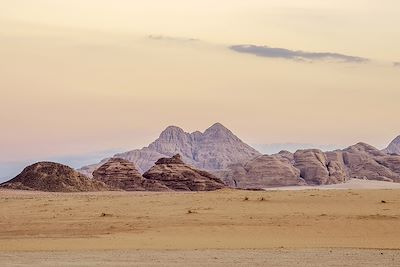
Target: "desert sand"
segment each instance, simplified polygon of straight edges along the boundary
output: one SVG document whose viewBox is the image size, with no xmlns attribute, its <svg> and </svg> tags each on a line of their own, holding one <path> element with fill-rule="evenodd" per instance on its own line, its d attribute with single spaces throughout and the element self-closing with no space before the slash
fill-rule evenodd
<svg viewBox="0 0 400 267">
<path fill-rule="evenodd" d="M 357 190 L 366 189 L 400 189 L 400 183 L 396 183 L 383 181 L 371 180 L 351 179 L 343 183 L 332 184 L 328 185 L 308 186 L 295 186 L 275 187 L 265 188 L 265 190 L 282 190 L 286 191 L 291 190 L 312 190 L 316 189 L 321 190 L 340 190 L 353 189 Z"/>
<path fill-rule="evenodd" d="M 49 193 L 1 190 L 0 195 L 0 266 L 53 266 L 56 261 L 58 266 L 144 266 L 172 266 L 203 265 L 216 266 L 228 265 L 251 266 L 289 266 L 296 265 L 317 266 L 323 264 L 333 266 L 400 266 L 400 190 L 395 189 L 375 190 L 316 190 L 290 191 L 251 191 L 223 190 L 212 192 L 181 193 L 171 192 L 154 193 L 148 192 Z"/>
</svg>

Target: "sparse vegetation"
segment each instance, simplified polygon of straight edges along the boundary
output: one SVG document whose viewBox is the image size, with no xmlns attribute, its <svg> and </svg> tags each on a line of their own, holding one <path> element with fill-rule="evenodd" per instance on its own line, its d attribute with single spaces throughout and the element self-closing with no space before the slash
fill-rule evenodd
<svg viewBox="0 0 400 267">
<path fill-rule="evenodd" d="M 187 212 L 187 214 L 191 214 L 198 213 L 196 211 L 192 210 L 189 209 Z"/>
</svg>

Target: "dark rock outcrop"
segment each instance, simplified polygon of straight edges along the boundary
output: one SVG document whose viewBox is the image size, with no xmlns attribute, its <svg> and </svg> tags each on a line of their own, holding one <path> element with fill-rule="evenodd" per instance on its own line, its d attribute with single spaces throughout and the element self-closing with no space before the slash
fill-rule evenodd
<svg viewBox="0 0 400 267">
<path fill-rule="evenodd" d="M 25 168 L 19 175 L 7 182 L 0 185 L 0 187 L 4 188 L 22 190 L 34 190 L 52 192 L 73 192 L 96 191 L 103 191 L 109 189 L 104 183 L 90 179 L 69 167 L 61 164 L 50 162 L 40 162 Z"/>
<path fill-rule="evenodd" d="M 198 170 L 187 165 L 183 162 L 180 155 L 176 155 L 171 158 L 162 158 L 158 160 L 154 166 L 143 175 L 144 178 L 151 180 L 157 181 L 174 191 L 211 191 L 221 189 L 225 187 L 224 183 L 220 179 L 205 171 Z"/>
<path fill-rule="evenodd" d="M 112 158 L 105 163 L 99 168 L 93 172 L 93 179 L 103 182 L 107 185 L 112 189 L 116 190 L 135 191 L 170 191 L 167 187 L 158 182 L 154 180 L 150 180 L 143 178 L 141 174 L 138 172 L 133 163 L 123 159 L 116 158 Z"/>
</svg>

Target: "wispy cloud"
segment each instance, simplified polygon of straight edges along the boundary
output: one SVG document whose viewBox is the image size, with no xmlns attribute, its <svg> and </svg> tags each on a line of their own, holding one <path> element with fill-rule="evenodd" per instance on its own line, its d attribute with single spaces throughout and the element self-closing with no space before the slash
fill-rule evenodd
<svg viewBox="0 0 400 267">
<path fill-rule="evenodd" d="M 369 59 L 361 57 L 345 55 L 343 54 L 328 52 L 307 52 L 299 50 L 291 50 L 283 48 L 274 48 L 266 46 L 248 45 L 234 45 L 229 47 L 232 50 L 240 53 L 244 53 L 251 54 L 261 57 L 276 58 L 280 58 L 299 61 L 329 61 L 351 63 L 363 63 L 369 61 Z"/>
<path fill-rule="evenodd" d="M 152 40 L 166 41 L 183 42 L 187 43 L 190 42 L 199 42 L 200 40 L 195 38 L 177 37 L 161 35 L 148 35 L 147 37 Z"/>
</svg>

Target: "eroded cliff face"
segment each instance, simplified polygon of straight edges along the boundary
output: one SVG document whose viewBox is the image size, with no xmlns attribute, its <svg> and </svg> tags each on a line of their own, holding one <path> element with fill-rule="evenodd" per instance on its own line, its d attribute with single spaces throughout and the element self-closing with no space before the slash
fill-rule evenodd
<svg viewBox="0 0 400 267">
<path fill-rule="evenodd" d="M 342 150 L 324 152 L 315 149 L 299 150 L 293 154 L 284 150 L 278 154 L 258 157 L 243 164 L 236 164 L 229 166 L 227 170 L 219 172 L 219 174 L 227 184 L 234 187 L 247 188 L 262 188 L 274 186 L 303 185 L 320 185 L 341 183 L 351 178 L 396 182 L 400 182 L 400 155 L 389 155 L 365 143 L 359 143 Z"/>
<path fill-rule="evenodd" d="M 251 160 L 244 164 L 236 164 L 229 167 L 229 170 L 220 172 L 220 175 L 228 186 L 243 188 L 260 188 L 278 186 L 285 186 L 306 185 L 305 180 L 300 177 L 300 170 L 293 166 L 290 160 L 280 155 L 262 155 Z"/>
</svg>

